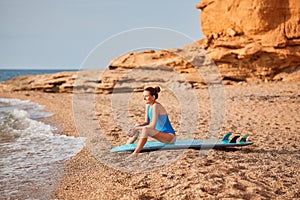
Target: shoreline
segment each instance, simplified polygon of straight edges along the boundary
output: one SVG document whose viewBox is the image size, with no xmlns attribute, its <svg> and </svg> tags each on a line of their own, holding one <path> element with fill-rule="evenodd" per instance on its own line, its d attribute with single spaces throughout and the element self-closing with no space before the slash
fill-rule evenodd
<svg viewBox="0 0 300 200">
<path fill-rule="evenodd" d="M 49 125 L 55 128 L 54 134 L 67 135 L 77 137 L 76 132 L 72 131 L 73 127 L 68 124 L 65 124 L 61 116 L 56 113 L 58 113 L 56 103 L 51 99 L 58 99 L 56 94 L 48 95 L 44 93 L 36 92 L 29 92 L 14 92 L 0 93 L 1 98 L 13 98 L 23 100 L 29 100 L 39 105 L 44 106 L 44 109 L 53 114 L 47 117 L 36 119 L 37 122 L 41 122 L 47 125 Z M 71 159 L 52 162 L 50 166 L 46 166 L 50 169 L 42 173 L 45 180 L 42 183 L 38 178 L 36 181 L 38 185 L 32 184 L 29 190 L 30 186 L 24 187 L 18 191 L 19 198 L 27 198 L 31 197 L 33 198 L 52 199 L 56 199 L 54 193 L 60 181 L 64 175 L 65 167 L 66 163 Z M 35 169 L 39 167 L 35 165 L 36 164 L 40 165 L 40 163 L 32 163 L 33 165 L 27 167 L 29 168 L 31 167 Z M 25 185 L 32 180 L 29 177 L 29 180 L 24 180 Z M 36 151 L 42 154 L 44 152 Z M 56 151 L 52 149 L 53 153 Z M 67 96 L 65 95 L 58 95 L 61 96 Z M 63 137 L 61 140 L 65 140 Z M 76 156 L 75 154 L 72 158 Z M 47 102 L 45 105 L 45 101 Z"/>
<path fill-rule="evenodd" d="M 205 157 L 200 157 L 200 152 L 196 150 L 188 150 L 182 153 L 172 162 L 152 172 L 143 172 L 135 174 L 114 169 L 103 163 L 85 147 L 74 157 L 66 162 L 66 171 L 54 194 L 55 198 L 62 199 L 144 199 L 191 199 L 204 198 L 208 199 L 223 198 L 238 198 L 247 199 L 266 198 L 273 199 L 279 197 L 288 199 L 293 198 L 300 198 L 300 181 L 299 156 L 300 128 L 299 122 L 300 82 L 285 82 L 271 83 L 224 86 L 226 93 L 226 119 L 222 132 L 231 131 L 238 133 L 244 133 L 249 132 L 251 135 L 250 139 L 255 144 L 245 148 L 238 148 L 226 151 L 212 150 Z M 0 97 L 26 99 L 38 103 L 54 114 L 50 118 L 62 128 L 61 133 L 67 135 L 77 136 L 72 110 L 72 94 L 32 92 L 24 91 L 11 93 L 1 92 Z M 109 119 L 110 110 L 100 105 L 96 105 L 97 113 L 97 119 L 100 124 L 106 124 L 107 138 L 115 144 L 122 144 L 125 138 L 117 135 L 122 134 Z M 197 89 L 196 93 L 202 101 L 200 105 L 202 123 L 199 128 L 201 132 L 207 130 L 209 122 L 209 111 L 205 104 L 210 100 L 206 93 L 205 89 Z M 153 158 L 159 154 L 165 154 L 172 155 L 172 152 L 163 152 L 146 153 L 141 156 Z M 99 100 L 105 105 L 109 101 L 110 95 L 99 95 Z M 170 108 L 176 110 L 177 102 L 171 99 Z M 133 110 L 138 119 L 142 113 L 138 110 Z M 132 99 L 134 106 L 138 103 L 139 99 Z M 161 100 L 164 104 L 168 101 L 162 95 Z M 173 118 L 173 122 L 177 123 L 178 118 Z M 202 134 L 196 136 L 202 138 Z"/>
</svg>

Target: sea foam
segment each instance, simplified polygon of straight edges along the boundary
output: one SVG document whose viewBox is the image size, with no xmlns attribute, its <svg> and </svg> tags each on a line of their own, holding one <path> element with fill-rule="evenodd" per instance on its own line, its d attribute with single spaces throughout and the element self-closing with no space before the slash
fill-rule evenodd
<svg viewBox="0 0 300 200">
<path fill-rule="evenodd" d="M 0 98 L 0 166 L 1 170 L 0 177 L 0 186 L 5 198 L 33 198 L 44 199 L 48 198 L 53 189 L 58 178 L 57 172 L 63 168 L 63 162 L 74 156 L 83 148 L 85 139 L 72 137 L 58 134 L 58 128 L 37 120 L 42 118 L 51 116 L 53 114 L 46 111 L 43 106 L 29 101 L 24 101 L 16 99 L 10 99 Z"/>
</svg>

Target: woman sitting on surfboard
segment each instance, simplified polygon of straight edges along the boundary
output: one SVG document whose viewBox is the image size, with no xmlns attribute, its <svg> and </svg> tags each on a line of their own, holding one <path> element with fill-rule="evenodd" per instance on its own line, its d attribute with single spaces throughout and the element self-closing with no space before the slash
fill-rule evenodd
<svg viewBox="0 0 300 200">
<path fill-rule="evenodd" d="M 156 100 L 160 91 L 160 87 L 149 87 L 143 90 L 143 97 L 146 104 L 145 121 L 144 123 L 135 125 L 134 127 L 129 130 L 127 135 L 130 137 L 126 144 L 131 144 L 135 142 L 139 138 L 137 147 L 133 153 L 129 157 L 136 157 L 146 143 L 149 136 L 161 142 L 166 143 L 174 143 L 176 139 L 176 135 L 174 130 L 169 120 L 168 115 L 164 107 L 158 102 Z"/>
</svg>

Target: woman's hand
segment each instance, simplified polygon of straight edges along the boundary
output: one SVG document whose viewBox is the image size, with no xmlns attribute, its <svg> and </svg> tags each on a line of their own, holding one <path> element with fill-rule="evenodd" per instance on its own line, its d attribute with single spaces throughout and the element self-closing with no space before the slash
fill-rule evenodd
<svg viewBox="0 0 300 200">
<path fill-rule="evenodd" d="M 131 137 L 135 136 L 135 135 L 139 134 L 139 131 L 135 128 L 137 127 L 132 127 L 134 128 L 129 129 L 127 133 L 128 136 Z"/>
<path fill-rule="evenodd" d="M 137 125 L 136 123 L 134 127 L 129 129 L 127 133 L 128 136 L 131 137 L 138 135 L 140 130 L 145 126 L 149 124 L 146 122 L 139 124 L 137 122 Z"/>
</svg>

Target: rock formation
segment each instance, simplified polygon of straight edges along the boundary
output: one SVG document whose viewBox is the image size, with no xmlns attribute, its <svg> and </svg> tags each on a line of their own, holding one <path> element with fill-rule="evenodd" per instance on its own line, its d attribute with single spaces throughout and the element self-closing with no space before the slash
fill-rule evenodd
<svg viewBox="0 0 300 200">
<path fill-rule="evenodd" d="M 55 92 L 78 93 L 82 92 L 97 93 L 127 92 L 134 90 L 142 90 L 144 85 L 148 83 L 167 84 L 172 88 L 176 87 L 195 88 L 205 84 L 208 80 L 213 81 L 221 81 L 217 78 L 210 75 L 203 77 L 203 74 L 210 74 L 203 71 L 199 72 L 194 66 L 195 60 L 200 60 L 202 65 L 206 62 L 204 50 L 200 56 L 198 48 L 195 52 L 192 44 L 183 49 L 178 49 L 162 50 L 156 51 L 152 50 L 141 52 L 134 52 L 123 55 L 111 61 L 109 69 L 103 70 L 87 70 L 75 72 L 62 72 L 54 74 L 31 75 L 16 77 L 10 80 L 0 83 L 0 89 L 7 91 L 15 91 L 28 90 L 48 92 Z M 207 61 L 208 65 L 211 62 Z"/>
<path fill-rule="evenodd" d="M 241 80 L 249 80 L 253 79 L 268 80 L 300 80 L 300 5 L 298 0 L 204 0 L 196 7 L 201 9 L 201 16 L 202 32 L 206 35 L 206 39 L 199 41 L 204 47 L 209 55 L 215 62 L 218 66 L 224 79 Z"/>
<path fill-rule="evenodd" d="M 24 90 L 31 91 L 54 92 L 63 93 L 82 92 L 94 92 L 95 88 L 98 84 L 99 76 L 96 76 L 102 73 L 98 70 L 90 70 L 92 71 L 68 72 L 61 72 L 53 74 L 29 75 L 23 76 L 19 76 L 7 81 L 0 83 L 0 90 L 7 91 L 20 91 Z"/>
<path fill-rule="evenodd" d="M 201 9 L 201 22 L 203 32 L 207 38 L 198 41 L 193 44 L 189 44 L 181 49 L 175 49 L 155 51 L 133 52 L 123 55 L 111 61 L 110 65 L 112 69 L 126 73 L 130 70 L 145 66 L 155 69 L 162 66 L 170 68 L 179 73 L 194 87 L 198 87 L 212 80 L 216 82 L 218 74 L 212 74 L 216 78 L 207 80 L 210 72 L 215 70 L 207 70 L 208 67 L 213 66 L 207 60 L 211 60 L 215 63 L 224 82 L 241 81 L 254 82 L 267 81 L 300 81 L 300 7 L 299 0 L 201 0 L 201 3 L 196 7 Z M 191 50 L 191 46 L 202 46 L 205 50 L 198 48 L 198 60 L 197 64 L 186 57 L 182 56 L 182 52 L 186 52 Z M 109 88 L 113 89 L 112 81 L 107 78 L 108 81 L 102 81 L 102 84 L 106 84 Z M 116 83 L 122 78 L 114 75 L 113 82 Z M 107 72 L 102 75 L 108 78 L 111 74 Z"/>
<path fill-rule="evenodd" d="M 0 84 L 0 88 L 10 91 L 23 90 L 36 90 L 48 92 L 86 92 L 109 93 L 114 91 L 123 92 L 134 89 L 138 89 L 147 82 L 162 82 L 174 85 L 184 84 L 188 87 L 196 88 L 212 82 L 218 82 L 229 83 L 239 81 L 300 81 L 300 5 L 299 0 L 201 0 L 200 4 L 196 6 L 201 12 L 201 18 L 202 30 L 206 38 L 187 45 L 181 49 L 157 50 L 159 51 L 150 50 L 142 52 L 132 52 L 118 57 L 111 61 L 109 69 L 103 71 L 77 72 L 67 72 L 50 75 L 45 75 L 18 77 Z"/>
</svg>

